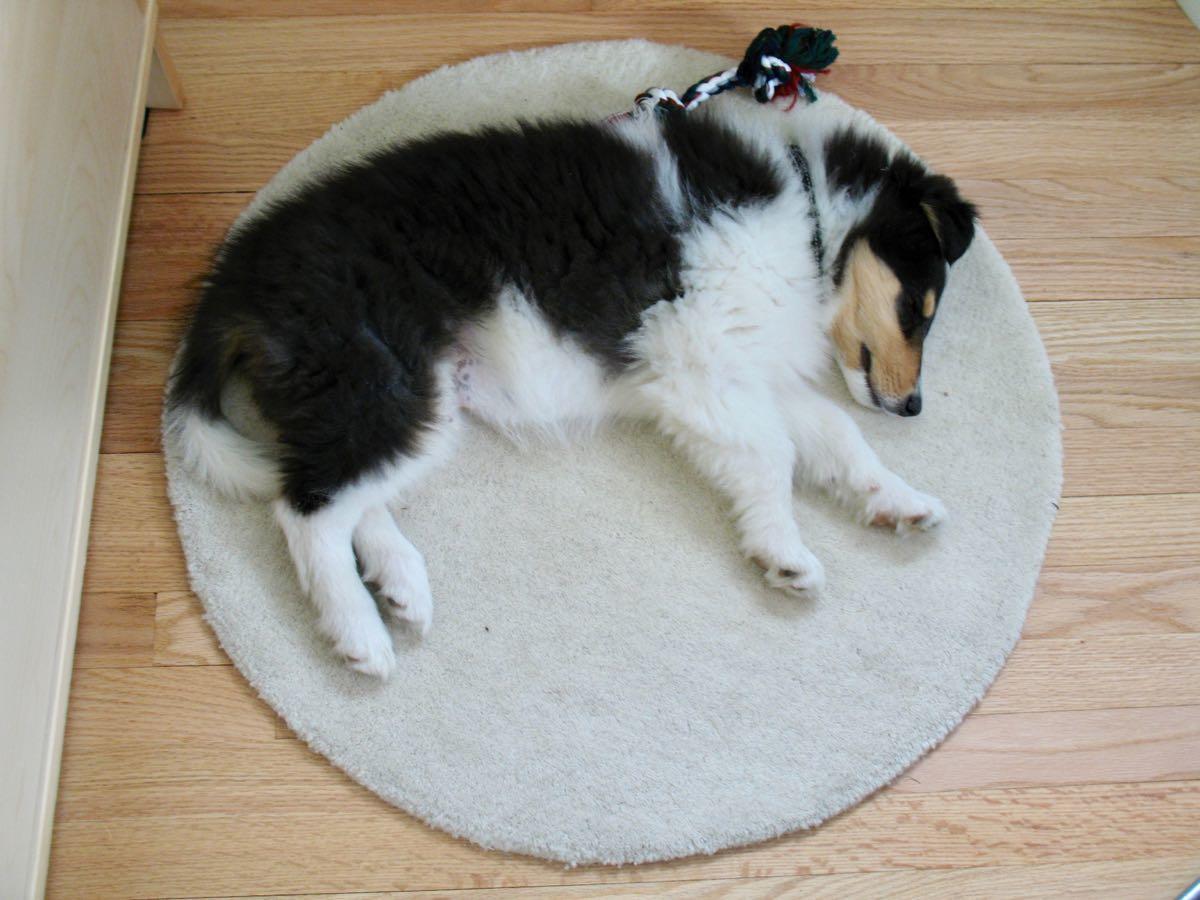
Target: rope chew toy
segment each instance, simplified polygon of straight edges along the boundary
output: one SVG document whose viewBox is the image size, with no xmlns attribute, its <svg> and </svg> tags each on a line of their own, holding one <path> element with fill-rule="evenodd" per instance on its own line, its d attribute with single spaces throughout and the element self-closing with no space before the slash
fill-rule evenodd
<svg viewBox="0 0 1200 900">
<path fill-rule="evenodd" d="M 635 102 L 638 110 L 653 109 L 663 105 L 689 111 L 724 91 L 740 87 L 750 87 L 757 102 L 766 103 L 778 97 L 797 97 L 802 93 L 808 102 L 815 102 L 816 96 L 811 85 L 817 75 L 826 73 L 840 52 L 834 45 L 837 36 L 831 31 L 794 24 L 764 29 L 754 38 L 737 67 L 713 74 L 691 86 L 680 96 L 666 88 L 651 88 L 639 95 Z"/>
</svg>

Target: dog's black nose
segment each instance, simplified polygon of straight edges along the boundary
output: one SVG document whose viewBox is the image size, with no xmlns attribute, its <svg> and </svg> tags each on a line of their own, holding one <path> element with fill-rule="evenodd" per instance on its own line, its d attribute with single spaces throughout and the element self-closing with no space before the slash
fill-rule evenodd
<svg viewBox="0 0 1200 900">
<path fill-rule="evenodd" d="M 900 412 L 904 416 L 916 416 L 921 412 L 922 406 L 922 399 L 920 393 L 914 392 L 908 396 L 904 405 Z"/>
</svg>

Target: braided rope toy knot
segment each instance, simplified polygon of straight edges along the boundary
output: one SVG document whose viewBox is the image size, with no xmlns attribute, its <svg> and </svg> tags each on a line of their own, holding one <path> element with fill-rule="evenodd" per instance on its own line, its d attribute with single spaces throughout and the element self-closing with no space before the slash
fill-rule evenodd
<svg viewBox="0 0 1200 900">
<path fill-rule="evenodd" d="M 812 87 L 816 75 L 826 73 L 838 56 L 839 50 L 834 46 L 836 35 L 831 31 L 795 24 L 763 29 L 751 43 L 738 66 L 713 74 L 692 85 L 681 96 L 666 88 L 651 88 L 637 96 L 634 112 L 639 113 L 666 108 L 690 111 L 724 91 L 739 87 L 750 87 L 757 102 L 766 103 L 778 97 L 797 97 L 802 93 L 808 102 L 815 102 L 816 94 Z"/>
</svg>

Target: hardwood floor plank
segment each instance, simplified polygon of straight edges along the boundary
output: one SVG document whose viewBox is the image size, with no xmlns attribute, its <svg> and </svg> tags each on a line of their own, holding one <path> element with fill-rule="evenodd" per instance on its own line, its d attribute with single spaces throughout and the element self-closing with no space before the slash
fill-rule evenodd
<svg viewBox="0 0 1200 900">
<path fill-rule="evenodd" d="M 158 818 L 167 809 L 172 816 L 232 816 L 245 809 L 281 817 L 326 812 L 334 816 L 372 811 L 384 802 L 297 740 L 244 740 L 237 744 L 210 742 L 208 733 L 187 728 L 189 740 L 175 744 L 158 740 L 142 744 L 113 741 L 101 751 L 73 752 L 64 771 L 64 804 L 57 814 L 56 823 L 107 822 L 117 826 L 121 821 Z M 230 716 L 258 725 L 261 713 L 235 709 Z M 171 723 L 183 718 L 176 714 L 167 714 Z"/>
<path fill-rule="evenodd" d="M 1195 234 L 1200 227 L 1200 179 L 1132 176 L 1112 179 L 1076 178 L 995 180 L 968 178 L 957 178 L 962 193 L 979 206 L 983 223 L 989 234 L 1001 240 L 1018 239 L 1056 241 L 1067 235 L 1077 238 L 1099 237 L 1118 238 Z"/>
<path fill-rule="evenodd" d="M 71 701 L 74 710 L 64 747 L 79 760 L 92 759 L 131 749 L 149 753 L 182 746 L 234 749 L 256 741 L 274 742 L 274 714 L 235 669 L 229 666 L 189 667 L 156 666 L 143 668 L 85 669 L 74 673 Z"/>
<path fill-rule="evenodd" d="M 926 794 L 886 793 L 826 823 L 820 829 L 713 856 L 626 868 L 573 868 L 501 853 L 489 853 L 416 823 L 383 804 L 351 813 L 333 809 L 284 816 L 245 809 L 232 816 L 184 815 L 121 819 L 119 842 L 112 839 L 113 823 L 102 821 L 60 822 L 55 834 L 59 850 L 50 871 L 51 895 L 87 897 L 240 894 L 514 887 L 579 883 L 606 883 L 855 872 L 911 868 L 944 869 L 1178 857 L 1195 853 L 1195 823 L 1200 815 L 1200 784 L 1191 781 Z"/>
<path fill-rule="evenodd" d="M 1167 121 L 1155 116 L 1124 115 L 1112 121 L 1083 116 L 1043 120 L 1025 116 L 1003 121 L 974 121 L 966 128 L 961 122 L 934 120 L 902 120 L 885 123 L 933 168 L 961 179 L 1038 179 L 1063 178 L 1081 175 L 1118 178 L 1148 171 L 1162 177 L 1195 177 L 1200 175 L 1200 161 L 1190 153 L 1200 139 L 1200 125 L 1181 121 Z"/>
<path fill-rule="evenodd" d="M 651 896 L 679 900 L 753 900 L 767 896 L 776 900 L 844 900 L 849 897 L 885 897 L 891 900 L 961 900 L 965 897 L 1004 900 L 1086 900 L 1102 895 L 1129 900 L 1158 900 L 1175 896 L 1193 880 L 1198 861 L 1189 855 L 1177 858 L 1089 863 L 940 870 L 892 871 L 834 875 L 754 877 L 620 885 L 585 885 L 522 889 L 505 888 L 452 891 L 377 892 L 352 894 L 286 895 L 296 900 L 321 897 L 325 900 L 436 900 L 507 900 L 513 898 L 584 900 Z M 282 900 L 281 894 L 261 900 Z"/>
<path fill-rule="evenodd" d="M 196 596 L 190 591 L 160 592 L 155 599 L 153 665 L 159 666 L 229 665 L 230 661 L 221 648 L 212 630 L 203 618 L 203 608 Z"/>
<path fill-rule="evenodd" d="M 1089 497 L 1063 498 L 1047 551 L 1045 565 L 1052 566 L 1107 564 L 1143 559 L 1190 562 L 1200 559 L 1200 531 L 1195 527 L 1200 518 L 1200 494 L 1142 497 Z"/>
<path fill-rule="evenodd" d="M 92 668 L 151 665 L 154 657 L 154 595 L 148 593 L 116 592 L 112 593 L 86 593 L 82 596 L 77 632 L 74 666 L 77 670 Z"/>
<path fill-rule="evenodd" d="M 179 328 L 218 244 L 252 194 L 237 194 L 145 196 L 139 197 L 133 208 L 120 303 L 117 314 L 119 341 L 121 322 L 146 320 L 171 320 Z"/>
<path fill-rule="evenodd" d="M 921 792 L 1084 783 L 1189 780 L 1200 777 L 1200 706 L 1139 709 L 1112 709 L 1004 715 L 977 715 L 968 717 L 944 743 L 900 777 L 891 790 L 903 792 Z"/>
<path fill-rule="evenodd" d="M 937 119 L 961 123 L 982 120 L 1017 118 L 1043 120 L 1062 115 L 1077 117 L 1085 110 L 1100 120 L 1115 112 L 1137 115 L 1160 111 L 1177 117 L 1179 110 L 1200 99 L 1200 68 L 1192 64 L 1153 64 L 1132 61 L 1112 67 L 1116 80 L 1097 79 L 1095 67 L 1041 62 L 994 64 L 911 62 L 892 64 L 865 64 L 848 57 L 840 60 L 817 84 L 884 122 Z"/>
<path fill-rule="evenodd" d="M 162 0 L 160 15 L 165 18 L 301 17 L 347 15 L 374 15 L 424 11 L 429 7 L 425 0 Z M 680 0 L 651 0 L 645 3 L 634 0 L 445 0 L 439 7 L 444 11 L 489 13 L 512 12 L 549 12 L 658 8 L 681 9 Z M 888 5 L 892 8 L 969 8 L 991 9 L 1088 8 L 1105 7 L 1167 10 L 1175 7 L 1174 0 L 970 0 L 969 4 L 957 0 L 899 0 Z M 810 0 L 805 8 L 817 13 L 825 9 L 876 8 L 872 0 Z M 725 0 L 721 8 L 745 10 L 747 15 L 758 15 L 763 6 L 759 0 Z"/>
<path fill-rule="evenodd" d="M 427 12 L 394 15 L 206 20 L 169 18 L 161 26 L 184 81 L 214 72 L 337 71 L 385 67 L 391 59 L 404 58 L 428 69 L 487 53 L 569 41 L 638 38 L 676 42 L 728 55 L 738 55 L 764 21 L 786 20 L 795 15 L 795 7 L 784 4 L 759 6 L 752 15 L 715 5 L 692 9 L 683 34 L 678 10 L 633 9 L 582 14 L 567 12 L 502 13 L 489 17 L 485 29 L 471 13 Z M 899 64 L 918 58 L 926 62 L 985 63 L 1088 63 L 1146 59 L 1160 64 L 1200 62 L 1200 41 L 1178 9 L 1004 9 L 906 10 L 875 7 L 871 9 L 832 9 L 822 12 L 820 26 L 835 30 L 843 57 L 856 63 Z"/>
<path fill-rule="evenodd" d="M 1020 641 L 999 676 L 977 708 L 975 715 L 1020 712 L 1090 710 L 1200 704 L 1200 677 L 1194 660 L 1200 657 L 1200 634 L 1189 633 L 1169 635 L 1127 635 L 1081 639 L 1041 639 Z"/>
<path fill-rule="evenodd" d="M 137 592 L 142 593 L 189 589 L 187 574 L 166 492 L 161 453 L 140 454 L 101 454 L 99 462 L 84 583 L 84 592 Z"/>
<path fill-rule="evenodd" d="M 1049 299 L 1060 300 L 1089 299 L 1186 298 L 1195 296 L 1200 282 L 1200 236 L 1172 236 L 1168 237 L 1064 238 L 1055 240 L 1000 238 L 996 241 L 1030 300 Z"/>
<path fill-rule="evenodd" d="M 1200 428 L 1192 426 L 1173 428 L 1068 428 L 1064 434 L 1064 494 L 1068 496 L 1091 495 L 1117 495 L 1182 492 L 1191 493 L 1200 492 Z"/>
<path fill-rule="evenodd" d="M 1043 569 L 1023 633 L 1028 638 L 1090 638 L 1121 635 L 1200 633 L 1200 567 L 1192 561 L 1166 564 L 1159 560 L 1143 560 L 1118 564 Z"/>
<path fill-rule="evenodd" d="M 1097 427 L 1171 427 L 1200 425 L 1200 300 L 1148 302 L 1130 301 L 1090 301 L 1086 303 L 1032 303 L 1030 308 L 1053 366 L 1064 421 L 1069 430 Z"/>
<path fill-rule="evenodd" d="M 156 452 L 160 449 L 160 424 L 166 379 L 182 332 L 182 320 L 119 321 L 116 325 L 101 440 L 101 453 Z"/>
</svg>

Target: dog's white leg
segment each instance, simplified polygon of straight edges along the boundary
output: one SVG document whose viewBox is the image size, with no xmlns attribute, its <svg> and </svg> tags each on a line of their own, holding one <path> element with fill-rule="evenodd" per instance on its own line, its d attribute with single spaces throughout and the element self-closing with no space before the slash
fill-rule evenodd
<svg viewBox="0 0 1200 900">
<path fill-rule="evenodd" d="M 857 508 L 866 523 L 904 531 L 912 529 L 928 529 L 940 523 L 946 516 L 944 507 L 938 499 L 917 491 L 883 465 L 851 417 L 833 402 L 808 387 L 796 389 L 783 399 L 782 407 L 799 457 L 800 471 L 812 481 L 825 487 Z"/>
<path fill-rule="evenodd" d="M 300 514 L 283 498 L 274 503 L 276 518 L 284 532 L 302 587 L 310 597 L 319 615 L 319 628 L 333 643 L 335 649 L 354 670 L 386 679 L 395 666 L 395 654 L 391 635 L 383 622 L 373 599 L 357 572 L 351 536 L 363 513 L 362 494 L 348 489 L 315 513 Z"/>
<path fill-rule="evenodd" d="M 732 389 L 713 397 L 700 391 L 661 390 L 661 384 L 652 397 L 657 424 L 701 472 L 730 500 L 743 552 L 765 570 L 765 578 L 773 587 L 800 594 L 821 588 L 825 579 L 822 565 L 804 544 L 793 514 L 792 484 L 795 450 L 783 422 L 768 398 L 758 392 Z"/>
<path fill-rule="evenodd" d="M 363 579 L 376 585 L 380 596 L 396 619 L 412 624 L 423 634 L 428 630 L 432 617 L 432 598 L 424 560 L 421 554 L 403 535 L 388 509 L 382 505 L 375 505 L 365 511 L 353 534 L 353 545 L 362 568 Z"/>
</svg>

